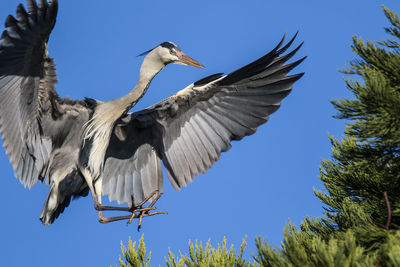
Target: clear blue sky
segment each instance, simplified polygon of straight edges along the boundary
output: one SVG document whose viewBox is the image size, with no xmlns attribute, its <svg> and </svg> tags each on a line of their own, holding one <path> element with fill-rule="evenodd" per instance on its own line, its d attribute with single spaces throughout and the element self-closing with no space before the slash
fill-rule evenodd
<svg viewBox="0 0 400 267">
<path fill-rule="evenodd" d="M 130 235 L 136 241 L 144 234 L 147 248 L 152 251 L 153 266 L 163 265 L 169 247 L 177 255 L 179 250 L 186 254 L 188 240 L 221 242 L 224 236 L 238 248 L 245 234 L 249 245 L 248 250 L 255 253 L 254 240 L 259 234 L 273 244 L 279 245 L 282 239 L 282 229 L 289 220 L 298 225 L 306 215 L 321 216 L 322 206 L 313 193 L 313 188 L 324 189 L 318 178 L 320 160 L 331 157 L 331 149 L 327 134 L 342 135 L 345 123 L 331 118 L 336 113 L 328 100 L 352 96 L 345 88 L 342 74 L 337 71 L 355 56 L 350 49 L 352 35 L 356 34 L 370 40 L 383 40 L 387 36 L 381 27 L 388 25 L 380 6 L 382 2 L 393 10 L 400 11 L 400 1 L 269 1 L 263 0 L 243 1 L 98 1 L 60 0 L 58 20 L 50 40 L 50 55 L 56 59 L 59 78 L 58 93 L 78 100 L 86 96 L 102 100 L 113 99 L 127 93 L 135 84 L 142 59 L 135 56 L 165 41 L 174 41 L 185 52 L 205 65 L 205 69 L 170 65 L 155 78 L 149 90 L 136 109 L 143 108 L 163 99 L 204 76 L 219 72 L 229 72 L 265 54 L 277 43 L 286 31 L 290 37 L 299 29 L 298 43 L 306 42 L 296 57 L 308 56 L 307 60 L 294 71 L 306 73 L 267 124 L 260 127 L 256 134 L 233 144 L 233 148 L 223 156 L 206 175 L 200 175 L 191 185 L 176 193 L 165 179 L 165 193 L 156 206 L 169 214 L 145 219 L 140 234 L 136 229 L 137 222 L 128 227 L 122 222 L 103 225 L 97 222 L 97 215 L 90 197 L 78 199 L 49 227 L 42 226 L 39 215 L 48 191 L 46 185 L 38 184 L 28 192 L 15 178 L 3 148 L 0 152 L 1 186 L 0 254 L 2 266 L 107 266 L 116 264 L 120 251 L 120 241 L 127 243 Z M 0 20 L 4 21 L 9 13 L 15 14 L 16 5 L 22 0 L 3 0 L 0 4 Z"/>
</svg>

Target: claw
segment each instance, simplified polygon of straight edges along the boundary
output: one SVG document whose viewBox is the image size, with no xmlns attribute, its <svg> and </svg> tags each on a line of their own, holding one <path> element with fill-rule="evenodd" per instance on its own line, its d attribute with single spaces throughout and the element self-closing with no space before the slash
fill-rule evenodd
<svg viewBox="0 0 400 267">
<path fill-rule="evenodd" d="M 159 212 L 147 213 L 149 212 L 144 213 L 139 216 L 139 221 L 137 230 L 140 231 L 142 220 L 142 218 L 155 215 L 160 214 L 167 214 L 167 212 L 163 211 L 157 211 Z"/>
<path fill-rule="evenodd" d="M 127 225 L 131 223 L 134 218 L 138 218 L 139 217 L 143 215 L 141 214 L 148 214 L 149 211 L 157 209 L 154 207 L 145 207 L 147 208 L 142 208 L 136 209 L 132 211 L 132 214 L 130 218 L 127 223 Z M 138 213 L 138 214 L 136 213 L 137 211 Z"/>
<path fill-rule="evenodd" d="M 142 220 L 145 217 L 154 215 L 159 214 L 166 214 L 166 212 L 161 211 L 159 212 L 149 213 L 149 211 L 157 209 L 153 206 L 161 196 L 161 194 L 157 192 L 159 191 L 154 191 L 153 193 L 140 203 L 137 205 L 133 207 L 132 214 L 129 220 L 128 219 L 127 226 L 131 223 L 134 218 L 139 218 L 138 227 L 138 231 L 140 231 Z M 148 207 L 143 208 L 142 206 L 149 200 L 157 193 L 159 194 L 157 196 Z M 134 201 L 134 199 L 132 196 L 132 201 Z"/>
<path fill-rule="evenodd" d="M 138 233 L 139 232 L 141 227 L 143 216 L 143 214 L 141 214 L 141 217 L 140 215 L 137 229 Z"/>
</svg>

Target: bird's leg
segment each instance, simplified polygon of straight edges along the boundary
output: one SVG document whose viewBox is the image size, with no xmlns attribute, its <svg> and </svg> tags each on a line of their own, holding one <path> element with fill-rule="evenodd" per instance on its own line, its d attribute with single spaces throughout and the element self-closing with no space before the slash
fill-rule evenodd
<svg viewBox="0 0 400 267">
<path fill-rule="evenodd" d="M 157 212 L 149 213 L 149 211 L 157 209 L 153 206 L 161 196 L 158 190 L 155 191 L 149 196 L 139 204 L 135 206 L 135 201 L 132 195 L 132 208 L 126 207 L 104 206 L 102 205 L 101 192 L 97 195 L 95 189 L 93 180 L 91 177 L 90 172 L 86 169 L 80 170 L 86 181 L 92 195 L 93 200 L 95 209 L 98 211 L 98 218 L 99 222 L 103 223 L 107 223 L 115 221 L 124 220 L 128 220 L 128 224 L 130 224 L 134 218 L 139 218 L 139 222 L 138 231 L 141 226 L 142 218 L 158 214 L 164 214 L 167 212 Z M 132 215 L 123 216 L 107 217 L 103 216 L 103 211 L 107 211 L 105 210 L 122 211 L 132 212 Z M 143 208 L 143 205 L 153 197 L 156 195 L 154 194 L 158 194 L 156 198 L 152 202 L 149 206 Z"/>
<path fill-rule="evenodd" d="M 101 196 L 97 196 L 99 197 L 95 201 L 96 210 L 98 210 L 98 218 L 99 222 L 103 223 L 107 223 L 115 221 L 125 220 L 130 219 L 128 220 L 132 220 L 135 214 L 135 212 L 145 212 L 143 211 L 149 212 L 147 211 L 156 209 L 154 207 L 148 208 L 140 208 L 132 207 L 134 208 L 124 207 L 103 206 Z M 125 211 L 132 212 L 133 215 L 119 216 L 109 217 L 105 217 L 102 212 L 106 210 L 112 210 Z M 147 200 L 151 198 L 153 196 L 150 196 L 150 197 L 140 204 L 142 205 L 142 203 L 144 204 Z"/>
<path fill-rule="evenodd" d="M 94 181 L 88 169 L 85 168 L 80 170 L 90 190 L 93 200 L 94 204 L 94 208 L 98 211 L 110 210 L 121 211 L 130 211 L 130 208 L 126 207 L 103 206 L 101 203 L 101 193 L 98 195 L 96 192 L 94 185 Z M 96 197 L 97 195 L 98 199 Z"/>
<path fill-rule="evenodd" d="M 122 208 L 119 210 L 129 211 L 129 208 L 121 207 L 116 207 L 102 206 L 101 201 L 102 203 L 101 196 L 98 196 L 98 202 L 96 199 L 96 201 L 98 204 L 99 209 L 95 208 L 98 210 L 98 219 L 100 223 L 107 223 L 115 221 L 123 220 L 131 218 L 130 217 L 130 215 L 124 216 L 107 217 L 103 216 L 103 210 L 116 210 L 110 208 Z M 123 208 L 125 209 L 122 209 Z"/>
<path fill-rule="evenodd" d="M 98 197 L 97 194 L 95 192 L 94 187 L 92 182 L 87 182 L 88 185 L 93 199 L 95 209 L 98 211 L 98 218 L 99 222 L 104 223 L 106 223 L 119 220 L 127 219 L 130 217 L 128 216 L 119 216 L 110 218 L 106 217 L 103 216 L 103 210 L 113 210 L 110 208 L 120 208 L 123 210 L 129 209 L 128 208 L 120 207 L 114 207 L 104 206 L 100 203 L 102 203 L 101 194 Z M 96 197 L 97 195 L 98 199 Z"/>
<path fill-rule="evenodd" d="M 136 205 L 135 204 L 133 195 L 132 197 L 132 201 L 133 205 L 131 210 L 132 214 L 129 219 L 127 223 L 127 225 L 131 223 L 134 218 L 139 218 L 138 228 L 138 232 L 140 230 L 142 222 L 143 217 L 154 216 L 152 215 L 162 214 L 166 214 L 166 212 L 162 211 L 155 212 L 151 213 L 149 213 L 149 211 L 157 209 L 153 206 L 158 200 L 161 196 L 161 193 L 157 190 L 150 195 L 145 199 L 143 201 Z M 157 194 L 157 195 L 150 205 L 147 205 L 149 206 L 143 208 L 143 205 L 152 198 L 152 197 Z"/>
</svg>

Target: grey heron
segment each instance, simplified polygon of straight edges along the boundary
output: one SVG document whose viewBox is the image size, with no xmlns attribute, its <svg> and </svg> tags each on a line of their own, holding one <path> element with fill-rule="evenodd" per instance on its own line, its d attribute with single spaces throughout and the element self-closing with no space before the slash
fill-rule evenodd
<svg viewBox="0 0 400 267">
<path fill-rule="evenodd" d="M 58 0 L 27 0 L 27 11 L 21 4 L 17 7 L 16 18 L 9 14 L 5 23 L 6 28 L 0 39 L 0 131 L 4 147 L 16 176 L 29 189 L 39 181 L 47 183 L 50 187 L 49 193 L 42 209 L 40 219 L 44 225 L 51 224 L 70 203 L 72 197 L 92 195 L 95 209 L 99 211 L 99 221 L 105 223 L 113 221 L 139 219 L 139 227 L 143 217 L 164 212 L 153 212 L 155 203 L 163 191 L 163 164 L 170 183 L 177 190 L 193 181 L 194 177 L 206 172 L 220 157 L 221 153 L 230 149 L 231 142 L 252 134 L 280 107 L 281 102 L 292 90 L 293 83 L 302 77 L 303 73 L 288 75 L 290 71 L 303 61 L 305 57 L 291 63 L 286 63 L 300 48 L 302 44 L 284 55 L 296 38 L 297 33 L 287 44 L 283 45 L 285 37 L 268 53 L 257 60 L 229 74 L 214 74 L 191 84 L 174 95 L 141 111 L 128 113 L 146 92 L 153 78 L 167 65 L 171 63 L 203 67 L 200 63 L 184 54 L 178 46 L 170 42 L 165 42 L 145 53 L 137 84 L 127 95 L 110 101 L 101 101 L 89 98 L 74 100 L 60 97 L 55 90 L 57 79 L 55 64 L 48 51 L 48 39 L 55 24 L 58 8 Z M 126 203 L 126 207 L 103 206 L 102 195 L 108 195 L 111 202 Z M 130 215 L 111 217 L 102 215 L 105 210 L 127 211 Z"/>
</svg>

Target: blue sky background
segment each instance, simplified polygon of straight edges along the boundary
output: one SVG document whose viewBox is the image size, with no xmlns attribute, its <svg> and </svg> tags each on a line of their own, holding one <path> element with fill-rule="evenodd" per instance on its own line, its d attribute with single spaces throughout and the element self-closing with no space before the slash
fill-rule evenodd
<svg viewBox="0 0 400 267">
<path fill-rule="evenodd" d="M 384 40 L 387 36 L 381 27 L 389 25 L 380 7 L 383 3 L 393 10 L 400 11 L 400 1 L 269 1 L 265 0 L 239 1 L 96 1 L 60 0 L 58 20 L 50 40 L 50 55 L 56 59 L 59 78 L 58 93 L 78 100 L 86 96 L 102 100 L 112 99 L 126 94 L 135 84 L 142 59 L 135 56 L 165 41 L 174 41 L 186 53 L 205 65 L 205 69 L 170 65 L 155 78 L 148 92 L 135 109 L 144 108 L 169 96 L 204 76 L 220 72 L 228 73 L 263 55 L 275 46 L 286 31 L 289 37 L 299 30 L 297 44 L 304 40 L 304 45 L 295 58 L 309 56 L 294 72 L 306 72 L 305 76 L 295 84 L 294 89 L 268 123 L 260 127 L 256 134 L 233 144 L 233 148 L 220 159 L 206 175 L 201 175 L 191 184 L 180 192 L 174 191 L 166 179 L 164 194 L 156 206 L 169 214 L 144 219 L 140 234 L 136 229 L 137 222 L 127 227 L 123 221 L 104 225 L 97 222 L 97 215 L 90 197 L 78 199 L 49 227 L 42 226 L 39 216 L 49 188 L 39 183 L 28 192 L 15 178 L 4 149 L 0 150 L 1 186 L 0 254 L 2 266 L 109 266 L 117 263 L 121 240 L 126 244 L 130 236 L 137 241 L 143 233 L 147 247 L 152 252 L 152 266 L 163 265 L 169 247 L 175 254 L 186 253 L 188 240 L 211 241 L 214 246 L 225 237 L 238 248 L 243 237 L 247 234 L 248 252 L 255 252 L 254 239 L 260 235 L 273 244 L 279 245 L 282 239 L 282 230 L 289 220 L 298 225 L 305 216 L 322 216 L 322 206 L 313 193 L 313 188 L 324 190 L 318 178 L 320 160 L 330 158 L 331 152 L 328 134 L 341 136 L 345 123 L 332 118 L 335 112 L 328 100 L 353 96 L 345 89 L 342 74 L 337 71 L 355 57 L 350 48 L 352 34 L 371 40 Z M 14 14 L 19 0 L 9 0 L 0 2 L 0 20 L 4 21 L 8 14 Z"/>
</svg>

